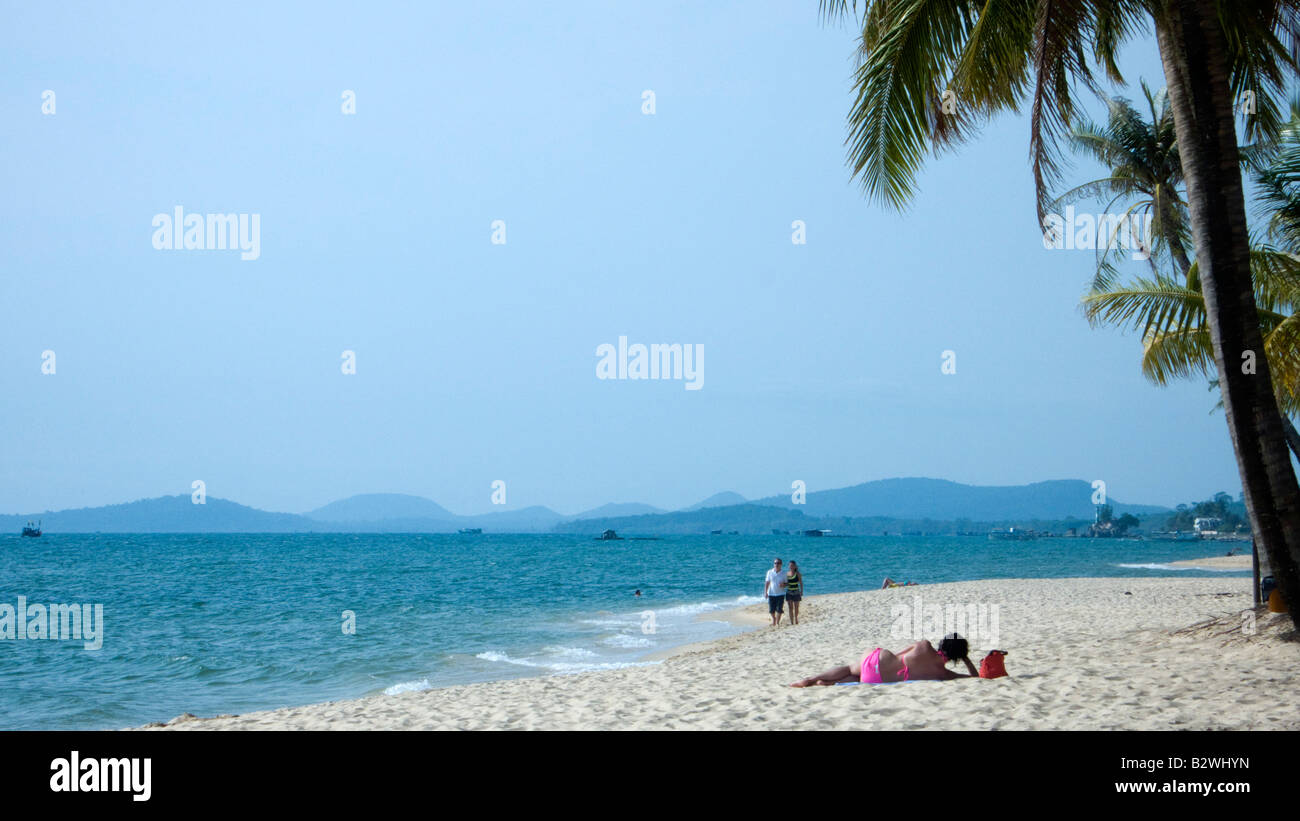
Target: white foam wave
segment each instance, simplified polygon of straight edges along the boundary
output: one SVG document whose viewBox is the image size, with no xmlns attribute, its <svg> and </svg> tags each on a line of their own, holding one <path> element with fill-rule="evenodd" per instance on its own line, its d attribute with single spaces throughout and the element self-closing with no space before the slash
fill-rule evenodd
<svg viewBox="0 0 1300 821">
<path fill-rule="evenodd" d="M 504 653 L 492 651 L 477 654 L 477 658 L 492 662 L 509 664 L 531 668 L 548 670 L 558 673 L 576 673 L 620 669 L 631 667 L 646 666 L 651 663 L 611 662 L 570 662 L 532 658 L 513 658 Z"/>
<path fill-rule="evenodd" d="M 1179 571 L 1198 570 L 1216 572 L 1241 572 L 1241 568 L 1223 568 L 1203 566 L 1177 566 L 1169 564 L 1157 563 L 1120 563 L 1115 566 L 1130 569 L 1137 569 Z"/>
<path fill-rule="evenodd" d="M 642 635 L 637 635 L 620 633 L 600 639 L 602 644 L 613 647 L 630 649 L 639 648 L 645 648 L 654 646 L 654 642 L 650 639 Z"/>
<path fill-rule="evenodd" d="M 561 658 L 572 659 L 595 658 L 597 654 L 590 650 L 586 649 L 561 646 L 549 646 L 542 649 L 542 652 L 549 655 L 556 656 Z"/>
<path fill-rule="evenodd" d="M 704 602 L 675 606 L 657 611 L 660 616 L 698 616 L 703 614 L 733 609 L 765 601 L 762 597 L 752 596 L 740 596 L 733 600 L 718 602 Z"/>
<path fill-rule="evenodd" d="M 432 686 L 427 678 L 419 681 L 412 681 L 399 683 L 386 688 L 383 692 L 384 695 L 396 695 L 401 693 L 422 691 L 431 689 Z"/>
</svg>

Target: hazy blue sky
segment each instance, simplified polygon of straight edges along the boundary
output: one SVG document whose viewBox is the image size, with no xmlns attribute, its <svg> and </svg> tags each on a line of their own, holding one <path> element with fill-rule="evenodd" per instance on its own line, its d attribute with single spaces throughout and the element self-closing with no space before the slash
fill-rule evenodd
<svg viewBox="0 0 1300 821">
<path fill-rule="evenodd" d="M 1094 264 L 1090 251 L 1045 251 L 1035 219 L 1025 120 L 1005 117 L 959 153 L 930 163 L 911 211 L 891 214 L 862 196 L 843 162 L 853 40 L 847 28 L 822 25 L 813 1 L 736 3 L 226 4 L 191 13 L 174 4 L 11 4 L 0 38 L 0 244 L 4 245 L 0 300 L 0 512 L 27 512 L 183 493 L 202 478 L 209 494 L 269 509 L 303 511 L 357 492 L 407 492 L 432 498 L 458 513 L 489 511 L 491 480 L 506 479 L 510 508 L 542 503 L 568 513 L 616 500 L 679 507 L 726 488 L 753 497 L 783 492 L 798 478 L 812 491 L 894 476 L 931 476 L 984 485 L 1101 477 L 1120 501 L 1169 504 L 1240 489 L 1225 425 L 1202 381 L 1159 390 L 1141 379 L 1137 337 L 1090 329 L 1076 308 Z M 681 381 L 598 381 L 595 348 L 623 335 L 631 341 L 704 345 L 704 389 L 688 392 Z M 242 262 L 238 251 L 154 250 L 152 218 L 180 206 L 188 212 L 260 214 L 261 258 Z M 1129 77 L 1164 85 L 1151 42 L 1128 55 Z M 492 220 L 506 220 L 507 244 L 490 243 Z M 806 221 L 807 245 L 791 244 L 791 221 Z M 341 374 L 341 351 L 356 351 L 357 375 Z M 944 349 L 957 352 L 957 374 L 939 372 Z M 42 351 L 56 352 L 57 374 L 41 374 Z M 356 115 L 341 113 L 342 91 L 356 91 Z M 40 113 L 44 89 L 56 92 L 56 114 Z M 656 114 L 641 114 L 645 89 L 656 92 Z"/>
</svg>

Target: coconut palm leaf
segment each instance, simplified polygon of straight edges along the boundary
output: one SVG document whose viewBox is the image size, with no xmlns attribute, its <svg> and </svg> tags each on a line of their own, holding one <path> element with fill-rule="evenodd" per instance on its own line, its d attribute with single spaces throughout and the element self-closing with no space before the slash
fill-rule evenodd
<svg viewBox="0 0 1300 821">
<path fill-rule="evenodd" d="M 1112 213 L 1116 202 L 1122 200 L 1132 201 L 1125 211 L 1126 218 L 1137 214 L 1149 226 L 1150 246 L 1146 251 L 1153 272 L 1158 271 L 1157 259 L 1168 257 L 1185 274 L 1191 263 L 1188 254 L 1190 236 L 1187 206 L 1181 195 L 1182 171 L 1172 116 L 1164 90 L 1154 91 L 1143 81 L 1144 113 L 1125 98 L 1107 96 L 1108 118 L 1104 125 L 1081 117 L 1072 127 L 1069 138 L 1072 149 L 1097 161 L 1111 169 L 1108 177 L 1077 186 L 1056 198 L 1050 205 L 1055 210 L 1063 203 L 1089 198 L 1111 197 L 1104 213 Z M 1098 276 L 1109 273 L 1112 258 L 1122 258 L 1125 249 L 1111 243 L 1100 246 L 1098 257 Z"/>
<path fill-rule="evenodd" d="M 1052 199 L 1049 193 L 1059 180 L 1061 157 L 1057 149 L 1078 109 L 1077 89 L 1101 94 L 1094 66 L 1113 82 L 1124 83 L 1115 57 L 1125 44 L 1150 31 L 1151 21 L 1164 18 L 1164 3 L 1154 0 L 862 0 L 819 0 L 820 15 L 827 21 L 854 20 L 859 28 L 854 98 L 849 112 L 849 165 L 867 195 L 901 209 L 915 192 L 917 173 L 928 153 L 964 141 L 990 114 L 1030 108 L 1030 151 L 1040 223 Z M 1259 144 L 1274 138 L 1282 123 L 1277 102 L 1300 53 L 1300 1 L 1236 0 L 1223 4 L 1220 16 L 1229 45 L 1229 82 L 1234 95 L 1251 92 L 1254 112 L 1243 111 L 1248 137 Z M 946 89 L 957 93 L 958 111 L 945 114 L 939 104 Z"/>
<path fill-rule="evenodd" d="M 902 208 L 914 188 L 915 174 L 926 152 L 936 143 L 958 141 L 963 134 L 960 117 L 942 112 L 943 92 L 949 89 L 951 73 L 961 56 L 961 48 L 975 23 L 975 3 L 946 0 L 902 0 L 889 6 L 888 19 L 868 17 L 861 39 L 864 55 L 853 77 L 857 93 L 849 116 L 851 157 L 855 157 L 853 171 L 869 194 L 881 197 L 894 206 Z"/>
<path fill-rule="evenodd" d="M 1196 376 L 1209 377 L 1216 373 L 1213 350 L 1208 328 L 1203 325 L 1190 329 L 1180 329 L 1155 335 L 1145 342 L 1141 365 L 1143 374 L 1156 384 L 1165 385 L 1174 380 Z"/>
</svg>

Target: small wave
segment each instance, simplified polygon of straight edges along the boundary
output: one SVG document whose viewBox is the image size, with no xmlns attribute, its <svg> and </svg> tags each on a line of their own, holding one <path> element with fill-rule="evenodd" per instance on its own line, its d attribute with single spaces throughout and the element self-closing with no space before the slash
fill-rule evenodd
<svg viewBox="0 0 1300 821">
<path fill-rule="evenodd" d="M 1242 568 L 1222 568 L 1203 566 L 1177 566 L 1169 564 L 1157 563 L 1120 563 L 1115 566 L 1128 569 L 1137 569 L 1179 571 L 1197 570 L 1215 572 L 1243 572 Z"/>
<path fill-rule="evenodd" d="M 590 650 L 579 648 L 560 646 L 547 646 L 541 651 L 546 654 L 571 659 L 594 658 L 598 655 Z"/>
<path fill-rule="evenodd" d="M 703 602 L 676 606 L 662 609 L 656 612 L 665 615 L 695 615 L 723 610 L 727 610 L 759 603 L 764 601 L 763 597 L 751 596 L 740 596 L 733 600 L 720 602 Z"/>
<path fill-rule="evenodd" d="M 647 637 L 629 634 L 617 634 L 600 639 L 602 644 L 613 647 L 629 649 L 650 647 L 654 645 L 653 641 Z"/>
<path fill-rule="evenodd" d="M 506 654 L 492 651 L 477 654 L 476 658 L 492 662 L 509 664 L 531 668 L 548 670 L 558 673 L 575 673 L 621 669 L 629 667 L 646 666 L 651 663 L 609 662 L 594 662 L 580 663 L 557 661 L 550 661 L 528 658 L 513 658 Z"/>
<path fill-rule="evenodd" d="M 401 693 L 422 691 L 431 689 L 432 686 L 427 678 L 419 681 L 404 682 L 390 686 L 383 691 L 383 695 L 396 695 Z"/>
<path fill-rule="evenodd" d="M 582 619 L 579 623 L 601 627 L 625 627 L 631 625 L 640 623 L 640 616 L 636 615 L 620 619 Z"/>
</svg>

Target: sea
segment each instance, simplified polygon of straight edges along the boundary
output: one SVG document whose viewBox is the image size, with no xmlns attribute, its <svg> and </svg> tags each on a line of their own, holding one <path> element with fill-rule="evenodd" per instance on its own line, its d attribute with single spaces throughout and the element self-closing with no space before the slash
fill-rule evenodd
<svg viewBox="0 0 1300 821">
<path fill-rule="evenodd" d="M 561 535 L 357 534 L 47 534 L 39 539 L 0 536 L 0 622 L 6 613 L 16 617 L 0 646 L 0 729 L 110 729 L 168 720 L 186 712 L 210 716 L 528 676 L 558 675 L 650 664 L 672 647 L 727 635 L 745 629 L 718 617 L 722 611 L 761 601 L 764 574 L 775 557 L 798 560 L 809 595 L 877 588 L 884 577 L 923 584 L 989 578 L 1249 576 L 1249 572 L 1174 568 L 1170 561 L 1223 553 L 1237 545 L 1081 538 L 994 542 L 982 536 L 766 537 L 716 535 L 616 541 Z M 14 634 L 20 596 L 31 614 L 33 605 L 102 605 L 102 633 L 98 650 L 79 640 L 18 639 Z"/>
</svg>

